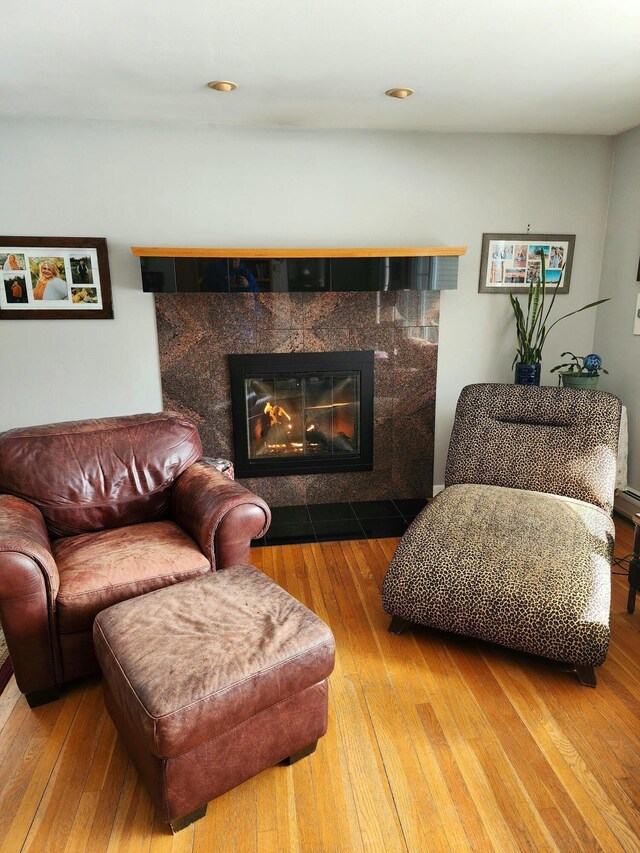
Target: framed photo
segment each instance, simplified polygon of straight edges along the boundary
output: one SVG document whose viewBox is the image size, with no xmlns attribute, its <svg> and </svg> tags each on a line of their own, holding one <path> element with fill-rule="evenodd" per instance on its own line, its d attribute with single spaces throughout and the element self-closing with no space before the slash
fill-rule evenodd
<svg viewBox="0 0 640 853">
<path fill-rule="evenodd" d="M 540 281 L 541 269 L 541 256 L 544 252 L 546 279 L 545 293 L 553 292 L 560 281 L 557 293 L 569 293 L 570 282 L 575 240 L 575 235 L 523 234 L 485 234 L 483 236 L 479 286 L 479 293 L 527 293 L 531 285 Z"/>
<path fill-rule="evenodd" d="M 0 319 L 112 319 L 113 315 L 106 238 L 80 238 L 0 237 Z"/>
</svg>

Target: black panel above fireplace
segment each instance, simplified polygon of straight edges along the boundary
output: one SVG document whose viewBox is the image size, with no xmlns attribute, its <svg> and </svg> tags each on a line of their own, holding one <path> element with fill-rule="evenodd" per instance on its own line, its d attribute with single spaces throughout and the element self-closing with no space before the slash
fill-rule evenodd
<svg viewBox="0 0 640 853">
<path fill-rule="evenodd" d="M 232 407 L 235 468 L 237 477 L 250 477 L 373 470 L 373 351 L 351 352 L 229 355 Z"/>
<path fill-rule="evenodd" d="M 321 293 L 353 291 L 391 292 L 405 290 L 434 291 L 457 288 L 458 256 L 302 258 L 258 258 L 166 257 L 140 256 L 143 290 L 156 293 L 187 292 L 241 293 L 284 292 Z"/>
</svg>

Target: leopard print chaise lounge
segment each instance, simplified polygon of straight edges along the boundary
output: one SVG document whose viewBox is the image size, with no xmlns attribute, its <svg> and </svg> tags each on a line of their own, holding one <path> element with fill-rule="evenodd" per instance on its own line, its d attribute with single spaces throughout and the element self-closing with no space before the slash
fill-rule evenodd
<svg viewBox="0 0 640 853">
<path fill-rule="evenodd" d="M 610 575 L 614 530 L 611 514 L 614 494 L 620 402 L 604 392 L 508 385 L 477 385 L 464 388 L 459 401 L 447 460 L 446 489 L 422 511 L 402 538 L 383 584 L 383 607 L 389 614 L 408 621 L 470 636 L 575 665 L 579 672 L 605 662 L 609 640 Z"/>
</svg>

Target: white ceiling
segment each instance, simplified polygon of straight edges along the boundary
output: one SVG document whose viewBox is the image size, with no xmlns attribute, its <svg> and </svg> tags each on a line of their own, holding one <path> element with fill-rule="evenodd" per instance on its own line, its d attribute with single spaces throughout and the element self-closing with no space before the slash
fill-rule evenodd
<svg viewBox="0 0 640 853">
<path fill-rule="evenodd" d="M 350 0 L 229 0 L 227 5 L 211 0 L 2 0 L 0 15 L 0 114 L 83 118 L 198 121 L 222 125 L 289 126 L 407 130 L 615 134 L 640 124 L 640 0 Z M 240 85 L 234 94 L 220 94 L 205 87 L 211 79 L 231 79 Z M 384 90 L 396 86 L 412 86 L 417 94 L 404 101 L 384 97 Z"/>
</svg>

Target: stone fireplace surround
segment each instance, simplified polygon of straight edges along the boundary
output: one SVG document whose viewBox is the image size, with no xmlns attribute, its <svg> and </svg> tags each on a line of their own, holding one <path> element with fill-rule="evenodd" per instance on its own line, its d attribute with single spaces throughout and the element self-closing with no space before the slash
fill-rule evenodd
<svg viewBox="0 0 640 853">
<path fill-rule="evenodd" d="M 263 477 L 239 480 L 273 506 L 431 497 L 433 477 L 433 443 L 440 293 L 420 291 L 380 292 L 227 294 L 221 293 L 181 293 L 156 295 L 156 314 L 164 407 L 184 413 L 198 424 L 206 455 L 233 458 L 233 450 L 228 355 L 262 352 L 320 352 L 375 349 L 374 384 L 374 460 L 373 471 Z"/>
</svg>

